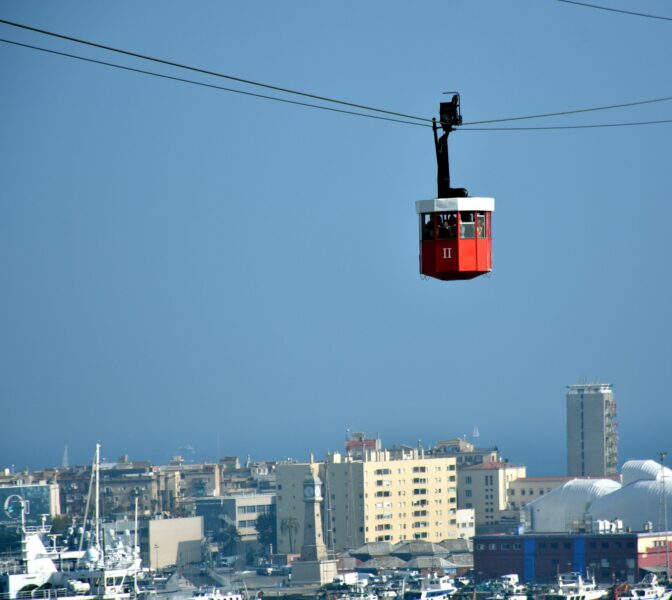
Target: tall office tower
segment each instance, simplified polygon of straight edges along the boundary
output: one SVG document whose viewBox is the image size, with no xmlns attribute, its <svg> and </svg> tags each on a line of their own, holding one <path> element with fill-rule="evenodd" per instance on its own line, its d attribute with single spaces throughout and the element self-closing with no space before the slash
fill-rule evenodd
<svg viewBox="0 0 672 600">
<path fill-rule="evenodd" d="M 611 384 L 580 384 L 569 386 L 566 398 L 567 416 L 567 471 L 569 476 L 588 477 L 613 476 L 617 474 L 618 443 L 616 402 L 614 401 Z"/>
</svg>

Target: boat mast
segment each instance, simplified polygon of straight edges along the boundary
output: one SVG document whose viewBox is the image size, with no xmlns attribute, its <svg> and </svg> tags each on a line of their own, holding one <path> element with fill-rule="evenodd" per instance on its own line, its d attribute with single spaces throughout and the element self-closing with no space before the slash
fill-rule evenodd
<svg viewBox="0 0 672 600">
<path fill-rule="evenodd" d="M 667 579 L 669 582 L 670 570 L 670 560 L 668 540 L 668 529 L 667 506 L 667 496 L 665 484 L 665 468 L 664 463 L 667 456 L 667 452 L 662 451 L 658 453 L 659 455 L 661 470 L 661 502 L 663 515 L 662 524 L 664 532 L 665 554 L 665 570 Z"/>
<path fill-rule="evenodd" d="M 95 477 L 95 534 L 94 543 L 96 548 L 100 551 L 102 548 L 100 542 L 100 479 L 99 475 L 100 463 L 100 444 L 96 443 L 96 452 L 94 465 Z"/>
<path fill-rule="evenodd" d="M 134 543 L 132 557 L 133 555 L 134 581 L 134 591 L 137 593 L 139 589 L 137 581 L 138 567 L 137 561 L 139 552 L 138 543 L 138 498 L 136 495 L 134 503 Z"/>
</svg>

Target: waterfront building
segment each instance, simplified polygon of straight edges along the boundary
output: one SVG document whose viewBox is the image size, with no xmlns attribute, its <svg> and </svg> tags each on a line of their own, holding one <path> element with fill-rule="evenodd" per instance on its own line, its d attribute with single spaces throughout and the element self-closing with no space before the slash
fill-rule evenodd
<svg viewBox="0 0 672 600">
<path fill-rule="evenodd" d="M 508 527 L 515 527 L 517 519 L 511 520 L 511 513 L 507 511 L 509 507 L 509 489 L 513 481 L 526 477 L 526 467 L 522 465 L 516 465 L 506 462 L 487 462 L 464 467 L 458 471 L 458 506 L 462 509 L 473 509 L 475 513 L 475 522 L 477 531 L 487 531 L 491 528 L 501 525 Z"/>
<path fill-rule="evenodd" d="M 508 497 L 509 509 L 516 511 L 524 508 L 531 502 L 549 493 L 553 490 L 563 485 L 575 478 L 564 476 L 544 476 L 539 477 L 521 477 L 510 482 L 508 488 Z"/>
<path fill-rule="evenodd" d="M 221 496 L 204 498 L 199 498 L 194 501 L 194 510 L 196 515 L 204 517 L 204 529 L 207 536 L 215 538 L 221 530 L 231 526 L 235 527 L 240 537 L 239 542 L 253 542 L 257 540 L 256 520 L 259 515 L 274 513 L 276 497 L 274 493 L 258 493 L 250 491 Z"/>
<path fill-rule="evenodd" d="M 166 518 L 142 518 L 138 520 L 138 527 L 137 536 L 141 554 L 142 564 L 151 570 L 159 569 L 171 566 L 184 566 L 188 564 L 199 563 L 202 559 L 202 552 L 204 532 L 203 525 L 203 517 Z M 133 519 L 126 519 L 104 524 L 103 530 L 106 536 L 113 532 L 135 536 L 135 524 Z"/>
<path fill-rule="evenodd" d="M 322 513 L 327 547 L 332 551 L 338 552 L 375 542 L 392 542 L 425 540 L 437 543 L 445 539 L 466 538 L 473 536 L 473 509 L 458 510 L 457 493 L 458 487 L 456 461 L 452 456 L 427 456 L 422 449 L 406 447 L 400 450 L 373 450 L 365 452 L 361 461 L 339 453 L 330 454 L 323 463 L 293 464 L 277 464 L 276 471 L 278 489 L 277 524 L 279 552 L 297 552 L 290 543 L 300 539 L 303 532 L 302 497 L 303 481 L 308 474 L 318 475 L 323 482 L 324 498 Z"/>
<path fill-rule="evenodd" d="M 567 437 L 567 475 L 574 477 L 609 477 L 617 474 L 618 447 L 617 416 L 617 406 L 613 396 L 611 384 L 599 384 L 580 384 L 568 386 L 566 399 Z"/>
<path fill-rule="evenodd" d="M 474 539 L 474 571 L 478 581 L 497 578 L 506 574 L 517 574 L 521 580 L 526 582 L 547 583 L 555 581 L 558 573 L 574 571 L 584 573 L 588 570 L 599 583 L 610 584 L 614 582 L 639 581 L 648 572 L 660 572 L 666 569 L 666 543 L 669 549 L 671 537 L 663 533 L 585 533 L 579 534 L 561 533 L 510 535 L 477 535 Z"/>
</svg>

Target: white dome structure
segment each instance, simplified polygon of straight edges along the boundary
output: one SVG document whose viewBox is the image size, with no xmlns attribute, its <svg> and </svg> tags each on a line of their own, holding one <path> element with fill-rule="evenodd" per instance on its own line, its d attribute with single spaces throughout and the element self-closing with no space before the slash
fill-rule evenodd
<svg viewBox="0 0 672 600">
<path fill-rule="evenodd" d="M 666 480 L 668 479 L 672 480 L 672 471 L 666 467 L 661 468 L 661 464 L 653 460 L 632 460 L 625 462 L 622 468 L 622 476 L 623 486 L 627 486 L 638 481 L 646 480 L 653 481 L 660 481 L 664 474 Z"/>
<path fill-rule="evenodd" d="M 617 522 L 624 528 L 633 531 L 645 531 L 650 527 L 654 532 L 664 529 L 663 506 L 667 509 L 667 529 L 672 528 L 672 471 L 653 460 L 630 460 L 622 466 L 623 486 L 610 479 L 575 479 L 528 504 L 525 508 L 528 514 L 527 521 L 534 532 L 556 532 L 569 531 L 578 525 L 584 525 L 601 521 Z"/>
<path fill-rule="evenodd" d="M 662 508 L 666 503 L 668 530 L 672 523 L 672 471 L 666 468 L 662 469 L 660 464 L 652 460 L 640 461 L 627 461 L 622 468 L 624 484 L 623 488 L 594 502 L 590 510 L 591 516 L 594 520 L 606 519 L 612 521 L 616 519 L 623 521 L 623 526 L 633 531 L 642 531 L 647 529 L 647 525 L 651 524 L 654 531 L 662 530 L 664 524 Z M 661 496 L 664 488 L 665 497 Z"/>
<path fill-rule="evenodd" d="M 584 522 L 586 514 L 589 513 L 594 502 L 621 489 L 620 484 L 610 479 L 576 479 L 570 481 L 527 505 L 528 521 L 533 531 L 538 532 L 560 532 L 572 529 L 576 522 Z"/>
</svg>

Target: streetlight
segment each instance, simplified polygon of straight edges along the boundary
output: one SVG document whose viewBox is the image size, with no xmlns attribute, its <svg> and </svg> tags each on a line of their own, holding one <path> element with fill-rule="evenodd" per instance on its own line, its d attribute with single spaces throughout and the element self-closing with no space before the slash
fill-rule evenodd
<svg viewBox="0 0 672 600">
<path fill-rule="evenodd" d="M 159 562 L 158 555 L 159 546 L 158 544 L 154 544 L 155 556 L 156 562 L 154 571 L 158 571 L 159 566 Z"/>
</svg>

